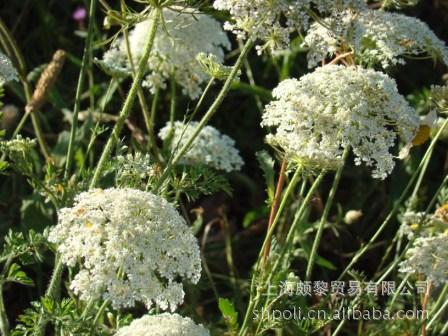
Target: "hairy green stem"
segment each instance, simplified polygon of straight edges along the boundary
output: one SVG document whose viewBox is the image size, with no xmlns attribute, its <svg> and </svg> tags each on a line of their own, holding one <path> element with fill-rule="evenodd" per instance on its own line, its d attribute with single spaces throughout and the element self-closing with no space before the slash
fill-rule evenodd
<svg viewBox="0 0 448 336">
<path fill-rule="evenodd" d="M 9 336 L 10 334 L 10 327 L 8 318 L 6 313 L 6 309 L 4 304 L 3 291 L 3 282 L 13 260 L 12 256 L 9 256 L 6 261 L 3 267 L 2 273 L 0 279 L 0 330 L 3 336 Z"/>
<path fill-rule="evenodd" d="M 49 285 L 45 294 L 45 296 L 57 300 L 60 284 L 61 279 L 64 266 L 62 259 L 59 255 L 56 255 L 55 265 L 51 279 Z M 45 335 L 45 329 L 48 322 L 44 317 L 42 311 L 33 335 L 36 336 L 41 336 Z"/>
<path fill-rule="evenodd" d="M 147 63 L 150 55 L 155 37 L 161 14 L 160 9 L 154 8 L 151 13 L 152 18 L 147 39 L 145 43 L 143 54 L 140 60 L 137 72 L 134 77 L 132 85 L 115 125 L 103 151 L 91 181 L 90 188 L 94 188 L 97 184 L 108 160 L 109 160 L 113 147 L 119 137 L 126 120 L 134 104 L 138 89 L 147 67 Z"/>
<path fill-rule="evenodd" d="M 344 152 L 341 165 L 338 169 L 336 173 L 325 207 L 318 226 L 318 230 L 312 247 L 307 266 L 305 278 L 307 281 L 311 278 L 314 265 L 317 254 L 318 247 L 319 247 L 322 236 L 323 230 L 328 218 L 336 193 L 342 174 L 343 169 L 349 152 L 349 148 L 345 148 Z"/>
<path fill-rule="evenodd" d="M 91 47 L 93 35 L 94 20 L 95 14 L 96 4 L 97 0 L 90 0 L 89 16 L 88 20 L 89 20 L 87 36 L 79 76 L 77 85 L 74 105 L 70 135 L 68 148 L 66 158 L 66 164 L 64 174 L 64 180 L 67 181 L 69 176 L 73 160 L 75 141 L 76 134 L 78 126 L 78 116 L 80 109 L 81 101 L 81 97 L 85 79 L 87 68 L 90 63 L 91 53 Z"/>
<path fill-rule="evenodd" d="M 201 120 L 194 131 L 190 137 L 176 154 L 172 160 L 168 164 L 158 183 L 155 188 L 155 192 L 160 188 L 165 180 L 169 175 L 171 170 L 178 162 L 188 150 L 201 131 L 207 124 L 209 121 L 218 110 L 230 89 L 232 84 L 237 76 L 245 58 L 253 46 L 253 41 L 250 37 L 246 43 L 231 71 L 220 92 L 215 100 Z"/>
<path fill-rule="evenodd" d="M 355 255 L 338 278 L 338 280 L 342 279 L 347 273 L 353 265 L 357 263 L 360 259 L 378 238 L 394 216 L 395 216 L 406 197 L 416 179 L 417 179 L 418 175 L 425 166 L 427 161 L 431 156 L 432 151 L 445 128 L 448 124 L 448 120 L 446 120 L 435 136 L 432 140 L 422 160 L 417 168 L 397 201 L 387 216 L 378 229 L 372 237 Z"/>
</svg>

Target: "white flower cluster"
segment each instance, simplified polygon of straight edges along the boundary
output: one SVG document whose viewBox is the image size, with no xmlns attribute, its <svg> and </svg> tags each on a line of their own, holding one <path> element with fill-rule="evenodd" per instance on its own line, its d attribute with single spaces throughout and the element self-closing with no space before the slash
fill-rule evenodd
<svg viewBox="0 0 448 336">
<path fill-rule="evenodd" d="M 228 136 L 220 133 L 217 129 L 211 126 L 205 126 L 200 132 L 191 147 L 183 157 L 180 163 L 190 165 L 206 165 L 218 170 L 223 170 L 227 172 L 240 170 L 244 163 L 238 151 L 235 147 L 235 141 Z M 175 152 L 183 146 L 194 132 L 199 122 L 191 122 L 186 125 L 179 121 L 175 121 L 173 130 L 170 123 L 160 130 L 159 137 L 164 141 L 172 137 L 170 140 L 172 150 Z"/>
<path fill-rule="evenodd" d="M 448 66 L 448 49 L 444 42 L 437 37 L 427 24 L 416 18 L 397 13 L 390 13 L 378 10 L 365 10 L 358 13 L 346 11 L 342 14 L 325 19 L 325 26 L 318 23 L 313 23 L 304 41 L 309 48 L 308 59 L 309 67 L 315 67 L 317 63 L 338 52 L 353 50 L 356 56 L 365 65 L 381 64 L 384 69 L 391 65 L 404 64 L 406 57 L 415 57 L 428 56 L 436 60 L 440 60 Z"/>
<path fill-rule="evenodd" d="M 18 74 L 11 61 L 7 56 L 0 52 L 0 86 L 1 86 L 9 82 L 14 80 L 18 80 Z"/>
<path fill-rule="evenodd" d="M 435 285 L 448 283 L 448 236 L 445 232 L 432 237 L 420 237 L 415 240 L 413 247 L 409 249 L 406 255 L 406 260 L 400 264 L 400 272 L 413 274 L 414 273 L 425 275 L 427 280 L 432 282 Z"/>
<path fill-rule="evenodd" d="M 116 165 L 117 171 L 116 180 L 119 186 L 130 186 L 142 184 L 141 183 L 142 180 L 149 178 L 154 175 L 154 168 L 151 163 L 151 159 L 149 154 L 142 154 L 141 152 L 137 152 L 134 154 L 128 154 L 125 156 L 120 155 L 116 157 Z"/>
<path fill-rule="evenodd" d="M 149 309 L 154 303 L 164 310 L 169 309 L 173 310 L 183 301 L 184 293 L 180 279 L 187 279 L 194 283 L 199 281 L 201 270 L 201 261 L 198 243 L 190 229 L 172 205 L 162 198 L 147 192 L 131 189 L 112 189 L 103 190 L 99 189 L 84 192 L 77 196 L 73 207 L 60 209 L 58 223 L 50 232 L 49 240 L 55 243 L 64 263 L 70 266 L 80 263 L 80 270 L 71 283 L 71 289 L 84 300 L 97 299 L 102 295 L 103 299 L 110 299 L 113 307 L 133 307 L 136 301 L 143 302 Z"/>
<path fill-rule="evenodd" d="M 196 60 L 196 56 L 201 52 L 214 55 L 222 63 L 224 58 L 224 51 L 231 48 L 230 42 L 220 23 L 208 16 L 195 10 L 182 8 L 178 10 L 165 8 L 163 10 L 164 23 L 158 28 L 150 57 L 148 63 L 149 74 L 143 83 L 154 93 L 157 88 L 165 89 L 167 80 L 173 79 L 181 86 L 184 94 L 188 95 L 193 99 L 197 98 L 202 92 L 201 85 L 209 79 L 208 75 L 204 72 Z M 102 63 L 109 69 L 113 69 L 117 72 L 129 72 L 129 65 L 126 46 L 124 39 L 119 39 L 114 44 L 111 49 L 104 54 Z M 133 59 L 138 60 L 142 57 L 144 43 L 146 39 L 151 21 L 149 19 L 136 25 L 129 37 L 130 48 Z"/>
<path fill-rule="evenodd" d="M 388 151 L 395 145 L 398 135 L 406 142 L 412 140 L 420 124 L 418 115 L 398 92 L 395 81 L 383 73 L 357 67 L 347 67 L 336 65 L 326 65 L 299 79 L 288 79 L 282 82 L 273 90 L 273 96 L 277 99 L 266 106 L 261 126 L 274 128 L 272 133 L 267 136 L 267 141 L 275 147 L 280 147 L 289 159 L 311 168 L 333 169 L 339 165 L 343 149 L 350 147 L 355 155 L 355 163 L 359 166 L 362 162 L 373 168 L 372 177 L 384 179 L 391 172 L 394 166 L 393 155 Z"/>
<path fill-rule="evenodd" d="M 147 315 L 133 321 L 130 325 L 119 329 L 115 336 L 210 336 L 210 332 L 201 325 L 197 325 L 190 318 L 181 316 L 177 314 L 172 314 L 164 313 L 157 315 Z"/>
<path fill-rule="evenodd" d="M 233 32 L 240 38 L 245 39 L 249 36 L 254 39 L 264 40 L 267 44 L 262 47 L 257 47 L 259 53 L 267 48 L 272 51 L 276 51 L 284 49 L 289 45 L 290 34 L 295 31 L 299 31 L 308 27 L 310 19 L 309 12 L 312 7 L 316 8 L 323 13 L 328 13 L 345 8 L 364 9 L 366 4 L 361 0 L 278 0 L 274 1 L 258 0 L 215 0 L 213 5 L 215 9 L 229 11 L 231 16 L 231 20 L 225 23 L 224 28 Z"/>
</svg>

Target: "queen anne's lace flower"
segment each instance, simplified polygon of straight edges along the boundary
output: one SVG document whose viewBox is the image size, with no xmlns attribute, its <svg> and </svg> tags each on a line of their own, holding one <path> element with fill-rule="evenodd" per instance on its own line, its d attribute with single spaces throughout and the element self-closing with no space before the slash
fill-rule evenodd
<svg viewBox="0 0 448 336">
<path fill-rule="evenodd" d="M 332 169 L 339 165 L 344 148 L 351 147 L 355 156 L 355 162 L 358 166 L 363 162 L 368 166 L 373 167 L 372 177 L 384 179 L 392 170 L 394 166 L 393 156 L 388 150 L 395 145 L 398 134 L 406 142 L 412 140 L 419 126 L 419 117 L 397 90 L 395 81 L 382 73 L 357 67 L 347 67 L 335 65 L 329 65 L 319 68 L 314 72 L 299 79 L 286 79 L 272 92 L 276 100 L 267 105 L 262 122 L 262 126 L 274 128 L 272 133 L 267 136 L 268 143 L 280 148 L 288 158 L 306 167 Z"/>
<path fill-rule="evenodd" d="M 149 154 L 142 154 L 141 152 L 137 152 L 134 154 L 128 154 L 125 156 L 120 155 L 116 157 L 116 161 L 115 165 L 116 171 L 116 181 L 119 186 L 133 186 L 142 185 L 142 181 L 146 180 L 155 174 L 153 165 L 151 163 L 151 159 Z"/>
<path fill-rule="evenodd" d="M 307 27 L 309 23 L 309 12 L 311 8 L 316 8 L 319 12 L 326 13 L 330 13 L 345 8 L 364 9 L 366 4 L 361 0 L 278 0 L 274 1 L 258 0 L 214 0 L 214 6 L 216 9 L 229 11 L 231 16 L 231 20 L 225 23 L 225 29 L 233 32 L 240 38 L 246 39 L 249 36 L 254 39 L 258 39 L 266 41 L 266 46 L 257 48 L 260 54 L 265 47 L 272 51 L 276 51 L 287 48 L 289 42 L 290 34 L 295 31 L 299 31 Z"/>
<path fill-rule="evenodd" d="M 235 141 L 226 135 L 222 134 L 212 126 L 206 126 L 201 131 L 189 150 L 182 158 L 181 163 L 191 165 L 206 165 L 216 169 L 228 172 L 240 170 L 244 163 L 238 151 L 235 147 Z M 187 126 L 181 122 L 175 121 L 173 130 L 170 123 L 160 130 L 159 135 L 162 140 L 167 140 L 170 136 L 172 137 L 170 142 L 174 152 L 182 147 L 188 140 L 195 130 L 198 124 L 197 122 L 190 122 Z"/>
<path fill-rule="evenodd" d="M 18 80 L 18 74 L 11 61 L 7 56 L 0 52 L 0 86 L 4 85 L 6 83 L 14 80 Z"/>
<path fill-rule="evenodd" d="M 114 307 L 133 307 L 136 301 L 143 302 L 149 309 L 154 303 L 164 310 L 169 308 L 173 310 L 183 301 L 184 293 L 180 279 L 188 279 L 195 283 L 199 280 L 201 269 L 201 262 L 198 244 L 196 239 L 174 207 L 162 198 L 147 192 L 131 189 L 112 189 L 103 190 L 99 189 L 84 192 L 77 196 L 73 207 L 60 209 L 58 223 L 50 232 L 49 240 L 55 243 L 64 263 L 70 266 L 80 263 L 80 270 L 71 283 L 71 289 L 84 300 L 97 299 L 102 295 L 104 299 L 110 299 Z"/>
<path fill-rule="evenodd" d="M 353 49 L 357 57 L 362 63 L 367 65 L 380 64 L 385 68 L 391 65 L 404 64 L 406 57 L 413 57 L 428 56 L 442 61 L 448 66 L 448 49 L 444 42 L 437 37 L 427 24 L 416 18 L 397 13 L 392 13 L 376 10 L 367 10 L 357 13 L 346 11 L 342 14 L 331 17 L 324 20 L 326 27 L 318 23 L 313 23 L 304 42 L 310 49 L 308 55 L 309 66 L 313 67 L 328 56 L 332 56 L 337 52 L 342 52 Z"/>
<path fill-rule="evenodd" d="M 190 318 L 181 316 L 177 314 L 172 314 L 164 313 L 157 315 L 147 315 L 135 320 L 128 326 L 120 328 L 114 336 L 210 336 L 210 332 L 201 325 L 197 325 Z"/>
<path fill-rule="evenodd" d="M 400 272 L 413 274 L 414 273 L 425 275 L 428 281 L 430 281 L 436 285 L 446 283 L 448 283 L 448 236 L 446 233 L 431 237 L 420 237 L 416 239 L 412 248 L 408 250 L 405 261 L 400 264 Z"/>
<path fill-rule="evenodd" d="M 153 92 L 158 88 L 165 88 L 167 80 L 173 78 L 182 87 L 183 93 L 188 95 L 193 99 L 197 98 L 202 91 L 200 86 L 210 77 L 202 69 L 196 60 L 196 55 L 202 52 L 215 55 L 221 63 L 224 58 L 224 50 L 230 49 L 230 41 L 219 23 L 211 17 L 192 9 L 178 8 L 180 10 L 163 8 L 164 24 L 159 27 L 148 63 L 149 73 L 143 84 Z M 101 63 L 109 70 L 116 73 L 130 72 L 125 41 L 119 38 L 114 44 L 112 48 L 106 52 Z M 144 43 L 151 23 L 151 18 L 136 25 L 129 38 L 130 48 L 133 58 L 137 60 L 142 56 Z"/>
</svg>

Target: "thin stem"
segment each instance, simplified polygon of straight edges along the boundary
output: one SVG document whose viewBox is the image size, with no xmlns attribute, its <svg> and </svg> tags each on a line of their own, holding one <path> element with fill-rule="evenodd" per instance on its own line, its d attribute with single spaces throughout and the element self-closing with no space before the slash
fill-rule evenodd
<svg viewBox="0 0 448 336">
<path fill-rule="evenodd" d="M 261 249 L 260 253 L 259 260 L 266 248 L 266 247 L 271 240 L 275 229 L 278 223 L 284 208 L 285 208 L 287 201 L 299 178 L 302 171 L 301 167 L 298 167 L 295 172 L 282 198 L 277 212 L 271 226 L 268 230 Z"/>
<path fill-rule="evenodd" d="M 444 310 L 448 307 L 448 301 L 447 299 L 444 303 L 435 313 L 425 328 L 427 332 L 430 329 L 435 322 L 440 316 Z M 445 334 L 442 331 L 441 335 Z M 444 330 L 446 327 L 445 325 Z"/>
<path fill-rule="evenodd" d="M 171 89 L 170 106 L 170 126 L 172 131 L 174 131 L 174 124 L 176 113 L 177 100 L 176 91 L 176 84 L 174 76 L 171 78 L 170 85 Z"/>
<path fill-rule="evenodd" d="M 253 308 L 258 305 L 259 299 L 259 294 L 256 290 L 256 279 L 258 275 L 263 276 L 258 273 L 259 264 L 266 265 L 262 263 L 263 253 L 267 245 L 267 241 L 271 241 L 272 237 L 274 231 L 289 197 L 296 184 L 302 170 L 301 167 L 297 167 L 297 168 L 282 198 L 277 212 L 270 228 L 269 228 L 260 251 L 255 267 L 256 271 L 252 277 L 251 284 L 251 292 L 249 304 L 248 308 L 247 308 L 242 327 L 241 326 L 239 335 L 245 335 L 248 327 L 248 325 Z M 315 188 L 312 188 L 307 196 L 314 193 Z M 268 277 L 271 277 L 274 273 L 273 271 L 268 274 Z M 304 206 L 305 200 L 302 206 Z M 255 294 L 258 297 L 254 297 Z M 320 182 L 320 178 L 318 183 Z M 311 196 L 308 198 L 309 200 Z"/>
<path fill-rule="evenodd" d="M 149 108 L 142 88 L 139 85 L 137 94 L 139 103 L 141 108 L 148 134 L 150 150 L 151 148 L 157 163 L 160 160 L 158 147 L 155 139 L 154 128 L 154 124 L 152 118 L 152 114 Z M 128 57 L 130 64 L 132 72 L 134 78 L 136 74 L 135 68 L 134 61 L 131 48 L 130 49 L 129 36 L 127 29 L 124 29 L 123 33 Z"/>
<path fill-rule="evenodd" d="M 279 173 L 279 177 L 277 185 L 273 202 L 271 208 L 268 225 L 268 232 L 272 225 L 279 207 L 280 202 L 284 184 L 285 180 L 285 173 L 287 166 L 287 160 L 283 159 Z M 265 264 L 270 252 L 271 244 L 269 240 L 263 252 L 263 266 Z"/>
<path fill-rule="evenodd" d="M 6 312 L 3 295 L 3 282 L 6 275 L 8 271 L 13 260 L 14 259 L 10 256 L 9 256 L 6 261 L 4 265 L 0 280 L 0 330 L 3 336 L 9 336 L 10 334 L 10 327 L 8 318 Z"/>
<path fill-rule="evenodd" d="M 323 179 L 326 174 L 326 171 L 322 171 L 315 180 L 311 186 L 302 202 L 301 206 L 300 206 L 295 215 L 294 220 L 288 233 L 285 242 L 283 246 L 279 257 L 274 265 L 272 273 L 275 274 L 279 263 L 284 260 L 284 256 L 289 249 L 293 242 L 294 236 L 298 228 L 298 226 L 307 208 L 317 189 L 321 183 Z"/>
<path fill-rule="evenodd" d="M 422 305 L 423 316 L 422 331 L 422 336 L 426 336 L 427 335 L 427 331 L 426 327 L 427 323 L 427 307 L 429 300 L 430 295 L 432 286 L 430 281 L 427 286 L 425 294 L 423 298 Z"/>
<path fill-rule="evenodd" d="M 88 20 L 89 20 L 86 42 L 84 49 L 80 72 L 78 80 L 75 98 L 70 135 L 69 142 L 66 159 L 66 164 L 64 174 L 64 180 L 67 181 L 69 176 L 73 160 L 75 141 L 76 133 L 78 126 L 78 116 L 80 109 L 81 101 L 81 97 L 85 79 L 86 73 L 87 68 L 90 63 L 91 53 L 91 47 L 93 35 L 93 31 L 95 14 L 96 4 L 96 0 L 90 0 L 89 16 Z"/>
<path fill-rule="evenodd" d="M 241 53 L 231 71 L 220 92 L 215 100 L 201 120 L 197 126 L 195 130 L 190 137 L 176 154 L 171 162 L 167 166 L 164 172 L 156 185 L 155 190 L 156 192 L 160 188 L 165 180 L 169 175 L 171 170 L 188 150 L 201 131 L 217 111 L 221 105 L 223 101 L 230 89 L 233 82 L 237 76 L 240 69 L 245 58 L 249 52 L 252 48 L 253 44 L 253 40 L 249 38 L 246 43 Z"/>
<path fill-rule="evenodd" d="M 57 299 L 59 288 L 61 278 L 64 267 L 61 256 L 56 255 L 55 267 L 48 287 L 45 296 L 53 299 Z M 43 313 L 41 312 L 36 328 L 34 336 L 43 336 L 45 333 L 45 329 L 48 322 L 43 316 Z"/>
<path fill-rule="evenodd" d="M 345 148 L 344 152 L 341 165 L 336 172 L 334 180 L 322 215 L 318 226 L 318 230 L 312 247 L 310 256 L 308 262 L 305 279 L 310 280 L 312 273 L 315 261 L 317 255 L 317 251 L 321 240 L 324 227 L 327 222 L 328 217 L 332 206 L 337 189 L 339 185 L 346 159 L 349 153 L 349 148 Z"/>
<path fill-rule="evenodd" d="M 109 300 L 105 300 L 101 306 L 100 307 L 93 321 L 93 325 L 91 326 L 95 327 L 98 322 L 100 318 L 107 306 L 110 302 Z"/>
<path fill-rule="evenodd" d="M 0 330 L 3 336 L 10 336 L 9 322 L 8 319 L 5 308 L 3 296 L 3 284 L 0 284 Z"/>
<path fill-rule="evenodd" d="M 418 175 L 425 165 L 427 160 L 430 158 L 432 150 L 440 137 L 445 128 L 448 124 L 448 120 L 446 120 L 433 139 L 426 152 L 422 160 L 417 168 L 397 201 L 383 222 L 375 233 L 369 241 L 362 249 L 358 251 L 344 270 L 338 278 L 339 281 L 350 269 L 353 265 L 357 263 L 360 259 L 378 238 L 394 216 L 395 216 L 406 197 L 413 184 L 417 178 Z"/>
<path fill-rule="evenodd" d="M 90 188 L 94 188 L 97 184 L 106 164 L 110 157 L 113 147 L 120 135 L 122 129 L 134 103 L 140 84 L 147 67 L 147 63 L 151 52 L 157 29 L 161 14 L 160 9 L 154 8 L 152 11 L 152 17 L 151 24 L 145 45 L 142 57 L 140 60 L 138 70 L 134 77 L 132 85 L 118 118 L 111 135 L 108 140 L 99 161 L 90 185 Z"/>
<path fill-rule="evenodd" d="M 210 89 L 214 83 L 215 82 L 215 78 L 211 78 L 207 84 L 200 98 L 197 103 L 195 108 L 189 117 L 190 121 L 195 116 L 202 104 Z"/>
</svg>

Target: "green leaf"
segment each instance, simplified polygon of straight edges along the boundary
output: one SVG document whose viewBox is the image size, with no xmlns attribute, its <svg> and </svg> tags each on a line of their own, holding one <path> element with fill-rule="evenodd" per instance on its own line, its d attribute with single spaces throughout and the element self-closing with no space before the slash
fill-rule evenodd
<svg viewBox="0 0 448 336">
<path fill-rule="evenodd" d="M 275 192 L 275 177 L 274 164 L 275 162 L 273 158 L 269 155 L 267 151 L 260 151 L 256 153 L 256 157 L 260 167 L 263 171 L 267 188 L 267 191 L 270 202 L 272 202 L 274 198 Z"/>
<path fill-rule="evenodd" d="M 327 259 L 320 256 L 317 256 L 316 260 L 316 264 L 317 264 L 322 267 L 326 268 L 330 270 L 336 270 L 337 268 L 336 266 Z"/>
<path fill-rule="evenodd" d="M 229 300 L 225 298 L 219 298 L 219 302 L 218 305 L 220 310 L 229 329 L 233 330 L 238 329 L 238 314 L 235 309 L 233 303 Z"/>
<path fill-rule="evenodd" d="M 21 266 L 15 263 L 13 263 L 10 267 L 7 276 L 5 280 L 7 282 L 13 282 L 28 286 L 33 286 L 34 284 L 33 280 L 27 276 L 25 272 L 21 270 Z"/>
<path fill-rule="evenodd" d="M 250 226 L 253 222 L 259 219 L 266 217 L 269 213 L 269 208 L 265 206 L 260 206 L 246 213 L 244 218 L 243 221 L 243 227 L 246 228 Z"/>
</svg>

